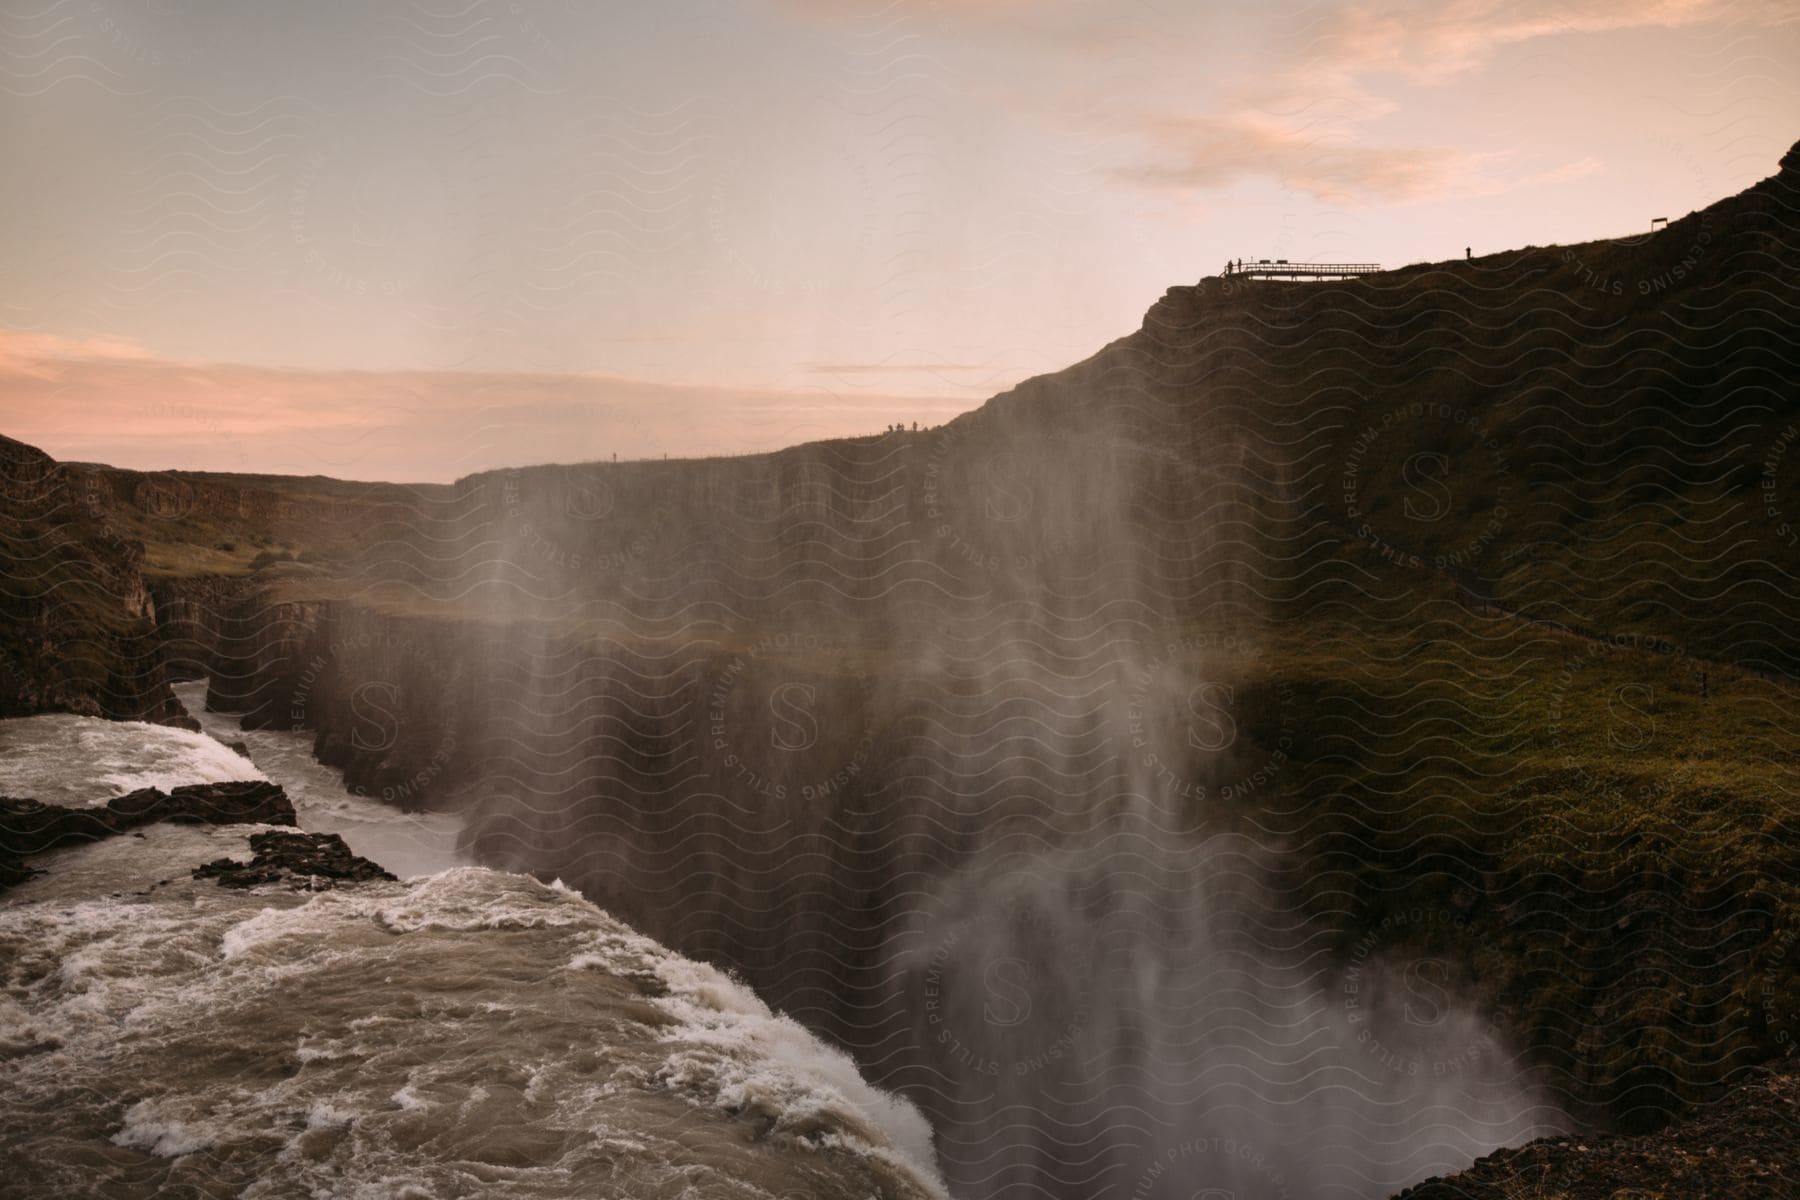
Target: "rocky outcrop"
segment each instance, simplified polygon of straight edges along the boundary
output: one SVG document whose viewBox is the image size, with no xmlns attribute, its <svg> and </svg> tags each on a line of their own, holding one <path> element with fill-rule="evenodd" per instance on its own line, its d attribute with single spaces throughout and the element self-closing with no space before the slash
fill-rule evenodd
<svg viewBox="0 0 1800 1200">
<path fill-rule="evenodd" d="M 1754 1073 L 1752 1080 L 1658 1133 L 1642 1136 L 1567 1136 L 1542 1139 L 1490 1154 L 1456 1175 L 1428 1180 L 1402 1191 L 1395 1200 L 1516 1200 L 1520 1197 L 1554 1197 L 1558 1200 L 1616 1200 L 1620 1197 L 1681 1197 L 1685 1200 L 1742 1200 L 1749 1197 L 1789 1197 L 1800 1195 L 1800 1062 L 1790 1062 Z"/>
<path fill-rule="evenodd" d="M 337 834 L 264 832 L 250 835 L 249 842 L 255 858 L 247 864 L 227 857 L 194 868 L 193 878 L 216 880 L 220 886 L 239 889 L 278 884 L 305 891 L 327 890 L 341 882 L 394 881 L 397 877 L 370 860 L 354 854 Z"/>
<path fill-rule="evenodd" d="M 82 476 L 34 448 L 0 436 L 0 717 L 62 712 L 121 719 L 171 721 L 183 714 L 168 686 L 151 598 L 143 576 L 144 545 L 112 516 Z"/>
<path fill-rule="evenodd" d="M 404 495 L 409 489 L 392 484 L 365 484 L 314 477 L 289 477 L 170 471 L 145 472 L 89 463 L 67 463 L 62 469 L 92 499 L 96 508 L 117 515 L 142 515 L 168 525 L 183 522 L 288 535 L 310 541 L 359 522 L 374 503 L 388 502 L 394 494 Z"/>
<path fill-rule="evenodd" d="M 56 712 L 181 724 L 191 728 L 167 683 L 211 674 L 241 661 L 228 616 L 251 597 L 266 593 L 272 577 L 304 581 L 329 572 L 326 565 L 371 542 L 370 529 L 404 521 L 433 489 L 310 478 L 129 471 L 95 464 L 58 462 L 35 448 L 0 436 L 0 679 L 0 717 Z"/>
<path fill-rule="evenodd" d="M 154 788 L 141 789 L 113 799 L 103 806 L 76 808 L 45 804 L 29 799 L 0 798 L 0 888 L 11 886 L 37 873 L 23 860 L 47 851 L 99 840 L 158 822 L 220 825 L 250 823 L 294 826 L 297 822 L 293 805 L 280 787 L 263 781 L 185 785 L 166 793 Z"/>
</svg>

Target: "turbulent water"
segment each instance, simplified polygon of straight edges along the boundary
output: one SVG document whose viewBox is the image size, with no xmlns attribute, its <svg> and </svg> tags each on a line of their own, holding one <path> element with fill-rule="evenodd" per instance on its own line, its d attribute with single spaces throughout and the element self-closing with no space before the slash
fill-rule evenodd
<svg viewBox="0 0 1800 1200">
<path fill-rule="evenodd" d="M 139 788 L 169 789 L 179 785 L 267 779 L 262 770 L 211 736 L 139 722 L 116 722 L 98 718 L 57 714 L 0 721 L 0 794 L 66 806 L 96 805 Z"/>
<path fill-rule="evenodd" d="M 138 1197 L 144 1195 L 393 1197 L 540 1196 L 720 1197 L 937 1196 L 927 1126 L 912 1108 L 865 1085 L 849 1062 L 717 971 L 667 953 L 565 889 L 477 868 L 317 895 L 242 895 L 165 871 L 199 855 L 244 854 L 245 830 L 156 827 L 145 836 L 64 852 L 77 879 L 148 891 L 120 899 L 71 896 L 62 864 L 0 908 L 0 961 L 7 963 L 0 1021 L 0 1090 L 12 1168 L 0 1188 L 13 1195 Z"/>
<path fill-rule="evenodd" d="M 274 888 L 247 894 L 190 878 L 193 865 L 223 857 L 248 860 L 251 827 L 164 826 L 38 857 L 44 873 L 0 899 L 0 1195 L 66 1197 L 172 1195 L 270 1197 L 718 1197 L 722 1200 L 941 1196 L 927 1122 L 908 1104 L 866 1085 L 851 1062 L 720 972 L 667 952 L 562 886 L 472 867 L 313 895 Z M 55 716 L 0 723 L 0 741 L 9 751 L 0 790 L 71 802 L 132 788 L 262 776 L 251 763 L 206 737 L 154 726 Z M 252 734 L 254 749 L 292 794 L 308 828 L 333 820 L 353 838 L 377 825 L 359 798 L 333 794 L 329 773 L 293 771 L 292 744 Z M 413 859 L 446 854 L 438 828 L 412 843 L 373 836 Z"/>
<path fill-rule="evenodd" d="M 314 760 L 310 734 L 284 731 L 243 731 L 237 716 L 205 712 L 205 680 L 176 685 L 175 692 L 205 730 L 200 734 L 158 725 L 59 714 L 0 721 L 0 794 L 67 806 L 95 805 L 140 788 L 168 789 L 185 784 L 267 779 L 281 785 L 294 805 L 302 829 L 339 834 L 352 849 L 405 879 L 472 862 L 456 848 L 461 821 L 453 815 L 404 813 L 393 806 L 347 791 L 340 772 Z M 248 759 L 228 746 L 240 741 L 250 753 Z"/>
</svg>

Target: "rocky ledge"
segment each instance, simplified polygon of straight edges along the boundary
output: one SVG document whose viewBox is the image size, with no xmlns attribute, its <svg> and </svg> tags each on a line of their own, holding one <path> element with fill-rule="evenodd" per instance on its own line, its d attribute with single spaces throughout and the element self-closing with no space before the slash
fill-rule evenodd
<svg viewBox="0 0 1800 1200">
<path fill-rule="evenodd" d="M 32 855 L 115 836 L 141 826 L 162 822 L 220 825 L 245 823 L 296 826 L 293 804 L 279 786 L 261 781 L 184 785 L 166 793 L 154 788 L 141 789 L 113 799 L 102 806 L 75 808 L 41 803 L 35 800 L 0 797 L 0 891 L 39 873 L 23 861 Z"/>
<path fill-rule="evenodd" d="M 1762 1070 L 1723 1097 L 1651 1136 L 1569 1136 L 1548 1138 L 1490 1154 L 1456 1175 L 1425 1181 L 1401 1192 L 1395 1200 L 1516 1200 L 1521 1197 L 1542 1197 L 1546 1200 L 1620 1200 L 1625 1197 L 1737 1200 L 1800 1196 L 1800 1059 Z"/>
<path fill-rule="evenodd" d="M 341 882 L 395 881 L 397 877 L 368 859 L 355 855 L 337 834 L 264 832 L 250 835 L 249 843 L 256 856 L 249 864 L 225 857 L 195 868 L 192 874 L 195 879 L 215 878 L 221 886 L 242 889 L 281 883 L 294 890 L 323 891 Z"/>
</svg>

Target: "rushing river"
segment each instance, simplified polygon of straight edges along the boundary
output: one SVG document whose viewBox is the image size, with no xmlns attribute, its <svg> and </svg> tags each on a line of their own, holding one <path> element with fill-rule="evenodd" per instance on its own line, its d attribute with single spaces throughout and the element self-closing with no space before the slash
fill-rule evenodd
<svg viewBox="0 0 1800 1200">
<path fill-rule="evenodd" d="M 0 897 L 0 1197 L 311 1197 L 425 1200 L 483 1197 L 781 1200 L 824 1197 L 942 1200 L 928 1124 L 911 1105 L 864 1082 L 854 1064 L 723 973 L 665 950 L 559 884 L 458 864 L 453 820 L 407 815 L 345 792 L 336 772 L 318 767 L 305 735 L 242 732 L 217 714 L 201 717 L 209 733 L 247 743 L 254 762 L 208 736 L 152 725 L 56 715 L 0 722 L 0 794 L 91 805 L 136 788 L 269 777 L 289 791 L 305 829 L 338 832 L 356 850 L 413 879 L 312 893 L 276 885 L 237 891 L 190 875 L 196 863 L 252 856 L 250 837 L 266 827 L 163 825 L 35 857 L 43 872 Z M 182 699 L 197 714 L 200 685 L 185 685 Z"/>
</svg>

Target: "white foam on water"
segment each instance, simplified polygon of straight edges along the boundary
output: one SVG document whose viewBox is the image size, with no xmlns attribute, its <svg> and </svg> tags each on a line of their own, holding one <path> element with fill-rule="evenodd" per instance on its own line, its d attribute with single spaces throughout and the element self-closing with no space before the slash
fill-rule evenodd
<svg viewBox="0 0 1800 1200">
<path fill-rule="evenodd" d="M 397 896 L 390 892 L 378 900 L 361 891 L 327 892 L 298 907 L 265 908 L 259 914 L 228 929 L 220 944 L 220 957 L 235 959 L 272 942 L 291 937 L 314 938 L 324 936 L 347 918 L 372 922 L 378 927 L 395 934 L 429 930 L 462 931 L 545 928 L 586 924 L 596 910 L 574 892 L 554 892 L 537 884 L 549 901 L 495 887 L 495 881 L 522 878 L 480 867 L 460 867 L 412 880 Z"/>
<path fill-rule="evenodd" d="M 186 879 L 195 864 L 225 859 L 249 863 L 255 856 L 248 839 L 257 832 L 292 832 L 288 827 L 248 823 L 215 826 L 174 824 L 164 822 L 95 843 L 73 846 L 32 856 L 30 865 L 43 873 L 7 890 L 0 902 L 84 901 L 111 894 L 142 893 L 171 879 Z"/>
<path fill-rule="evenodd" d="M 943 1189 L 936 1173 L 931 1126 L 909 1101 L 869 1085 L 848 1055 L 826 1044 L 789 1017 L 773 1012 L 751 989 L 710 965 L 684 958 L 633 932 L 622 930 L 601 935 L 594 949 L 577 954 L 567 963 L 570 969 L 598 968 L 626 976 L 649 967 L 670 993 L 652 1002 L 677 1021 L 661 1038 L 682 1047 L 671 1053 L 658 1080 L 729 1114 L 753 1113 L 768 1118 L 776 1130 L 797 1131 L 844 1125 L 842 1117 L 853 1116 L 881 1136 L 850 1138 L 830 1133 L 817 1136 L 819 1143 L 855 1145 L 864 1152 L 888 1154 L 873 1143 L 885 1141 L 897 1150 L 901 1161 Z"/>
<path fill-rule="evenodd" d="M 158 825 L 132 835 L 55 853 L 57 871 L 0 904 L 0 1141 L 20 1146 L 31 1195 L 129 1198 L 149 1192 L 179 1173 L 219 1194 L 364 1196 L 499 1194 L 544 1200 L 593 1195 L 696 1195 L 741 1200 L 820 1194 L 926 1200 L 944 1197 L 926 1124 L 913 1107 L 866 1084 L 852 1062 L 716 969 L 686 960 L 615 921 L 575 892 L 522 876 L 465 866 L 405 883 L 368 883 L 308 895 L 273 886 L 242 892 L 190 877 L 192 864 L 244 849 L 245 830 Z M 130 885 L 108 897 L 51 891 L 55 875 Z M 103 1165 L 85 1149 L 99 1141 L 119 1148 Z"/>
<path fill-rule="evenodd" d="M 169 1115 L 161 1098 L 142 1100 L 127 1110 L 122 1127 L 111 1139 L 115 1145 L 140 1148 L 160 1157 L 175 1157 L 210 1148 L 217 1144 L 223 1131 L 215 1124 L 185 1120 Z"/>
<path fill-rule="evenodd" d="M 933 1178 L 935 1159 L 930 1125 L 910 1102 L 867 1084 L 848 1055 L 820 1041 L 791 1018 L 773 1013 L 745 987 L 731 982 L 732 998 L 724 1007 L 714 1007 L 717 985 L 707 985 L 698 996 L 678 994 L 655 1002 L 682 1023 L 664 1037 L 692 1047 L 671 1054 L 662 1078 L 686 1090 L 699 1089 L 722 1112 L 767 1114 L 777 1130 L 805 1131 L 821 1124 L 841 1128 L 843 1115 L 852 1114 L 884 1136 L 877 1138 L 828 1133 L 822 1135 L 873 1153 L 881 1139 L 891 1144 L 911 1167 Z M 681 967 L 712 971 L 708 966 L 677 959 Z M 667 958 L 658 969 L 667 978 Z"/>
<path fill-rule="evenodd" d="M 389 1098 L 394 1104 L 406 1111 L 417 1111 L 428 1107 L 428 1102 L 415 1091 L 410 1083 L 395 1091 Z"/>
<path fill-rule="evenodd" d="M 308 1039 L 302 1038 L 295 1051 L 295 1059 L 303 1064 L 315 1061 L 335 1059 L 343 1056 L 340 1048 L 334 1045 L 320 1046 L 310 1044 Z"/>
<path fill-rule="evenodd" d="M 40 1021 L 10 997 L 0 993 L 0 1060 L 29 1052 L 34 1048 L 58 1045 L 59 1038 L 49 1025 Z"/>
<path fill-rule="evenodd" d="M 60 714 L 0 720 L 0 794 L 71 807 L 104 805 L 108 799 L 150 786 L 165 791 L 185 785 L 268 779 L 254 764 L 208 735 L 160 725 Z"/>
<path fill-rule="evenodd" d="M 575 892 L 557 892 L 531 880 L 538 894 L 520 895 L 510 889 L 496 889 L 495 880 L 527 878 L 479 867 L 458 867 L 413 882 L 406 890 L 404 901 L 378 907 L 374 918 L 384 927 L 400 933 L 431 929 L 463 931 L 490 929 L 558 927 L 588 923 L 596 909 Z"/>
<path fill-rule="evenodd" d="M 349 1125 L 360 1115 L 359 1111 L 352 1108 L 341 1107 L 328 1101 L 314 1102 L 308 1111 L 306 1126 L 309 1130 L 336 1128 Z"/>
<path fill-rule="evenodd" d="M 135 1195 L 174 1169 L 207 1171 L 274 1154 L 234 1187 L 244 1195 L 423 1196 L 470 1194 L 457 1153 L 479 1173 L 503 1162 L 528 1196 L 559 1196 L 566 1171 L 611 1171 L 622 1156 L 639 1177 L 684 1185 L 691 1173 L 733 1196 L 773 1195 L 731 1165 L 738 1152 L 780 1172 L 782 1155 L 888 1166 L 899 1196 L 943 1196 L 925 1122 L 909 1104 L 869 1087 L 850 1062 L 721 972 L 683 959 L 611 920 L 570 888 L 466 866 L 454 848 L 461 821 L 449 814 L 412 814 L 345 789 L 341 773 L 315 762 L 308 733 L 242 730 L 237 718 L 205 712 L 203 680 L 175 689 L 205 732 L 63 714 L 0 721 L 0 794 L 69 806 L 97 805 L 137 789 L 272 779 L 290 795 L 303 828 L 340 833 L 354 850 L 416 880 L 298 896 L 273 887 L 243 894 L 190 878 L 193 865 L 223 857 L 247 860 L 252 827 L 161 826 L 37 857 L 46 872 L 0 899 L 0 1142 L 29 1145 L 44 1195 Z M 156 1160 L 194 1159 L 211 1165 L 80 1177 L 78 1164 L 97 1139 Z M 554 1003 L 489 974 L 491 951 L 527 978 L 558 977 Z M 712 1162 L 690 1158 L 691 1138 L 717 1136 Z M 632 981 L 658 980 L 667 994 L 641 1000 Z M 418 979 L 394 961 L 442 972 Z M 569 1067 L 574 1047 L 598 1066 Z M 628 983 L 589 981 L 596 967 Z M 744 1120 L 766 1127 L 746 1139 Z"/>
<path fill-rule="evenodd" d="M 177 696 L 202 725 L 203 733 L 140 722 L 121 722 L 63 713 L 0 720 L 0 795 L 71 807 L 100 807 L 113 798 L 146 787 L 167 792 L 185 785 L 266 780 L 279 784 L 294 805 L 299 826 L 308 831 L 337 833 L 356 853 L 407 879 L 471 863 L 457 848 L 462 818 L 452 813 L 408 813 L 391 804 L 346 790 L 342 773 L 313 759 L 311 734 L 291 731 L 243 731 L 239 717 L 205 711 L 205 680 L 173 685 Z M 231 749 L 227 742 L 242 742 L 251 755 L 249 759 Z"/>
</svg>

